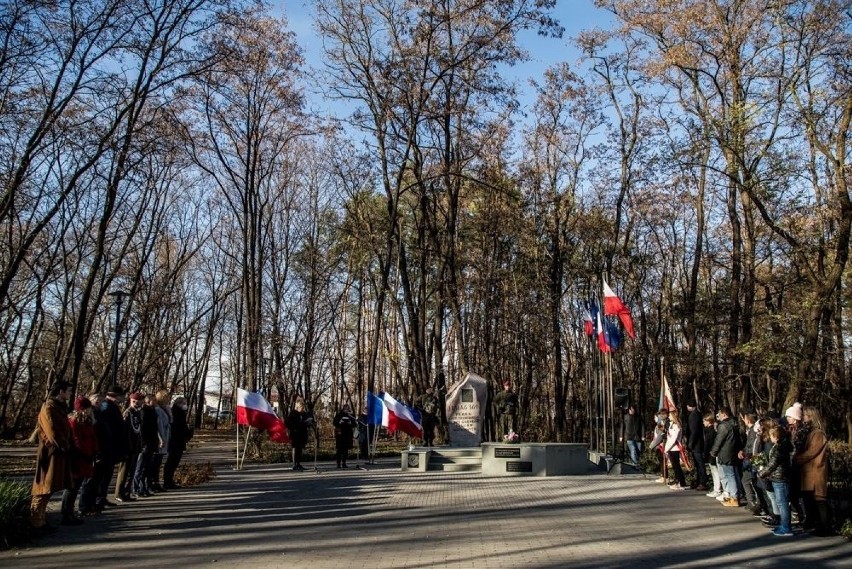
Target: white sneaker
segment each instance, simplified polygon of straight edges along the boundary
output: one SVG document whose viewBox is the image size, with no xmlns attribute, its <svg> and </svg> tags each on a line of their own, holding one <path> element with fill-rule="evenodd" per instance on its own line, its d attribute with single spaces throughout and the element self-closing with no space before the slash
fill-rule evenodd
<svg viewBox="0 0 852 569">
<path fill-rule="evenodd" d="M 723 493 L 716 497 L 716 500 L 723 502 L 730 497 L 729 496 L 727 493 Z"/>
<path fill-rule="evenodd" d="M 720 493 L 714 490 L 705 494 L 705 496 L 713 498 L 715 498 L 721 495 Z"/>
</svg>

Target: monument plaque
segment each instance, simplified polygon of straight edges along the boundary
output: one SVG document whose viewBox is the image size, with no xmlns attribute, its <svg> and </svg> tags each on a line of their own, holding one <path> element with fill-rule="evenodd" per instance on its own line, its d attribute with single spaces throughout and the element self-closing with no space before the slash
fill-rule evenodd
<svg viewBox="0 0 852 569">
<path fill-rule="evenodd" d="M 462 381 L 451 388 L 446 398 L 449 439 L 451 447 L 478 447 L 482 440 L 482 426 L 487 395 L 487 385 L 485 379 L 469 372 Z"/>
<path fill-rule="evenodd" d="M 494 454 L 495 458 L 520 458 L 520 448 L 504 448 L 498 447 L 494 449 Z"/>
<path fill-rule="evenodd" d="M 532 472 L 532 462 L 526 461 L 508 461 L 506 464 L 506 472 Z"/>
</svg>

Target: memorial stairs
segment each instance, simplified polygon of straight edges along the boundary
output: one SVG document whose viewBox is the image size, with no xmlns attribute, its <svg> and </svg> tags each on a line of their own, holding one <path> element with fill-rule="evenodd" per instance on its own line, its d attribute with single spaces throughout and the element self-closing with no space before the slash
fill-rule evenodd
<svg viewBox="0 0 852 569">
<path fill-rule="evenodd" d="M 481 472 L 482 466 L 482 451 L 481 447 L 465 448 L 443 447 L 432 447 L 427 468 L 427 470 L 432 471 L 463 472 Z"/>
</svg>

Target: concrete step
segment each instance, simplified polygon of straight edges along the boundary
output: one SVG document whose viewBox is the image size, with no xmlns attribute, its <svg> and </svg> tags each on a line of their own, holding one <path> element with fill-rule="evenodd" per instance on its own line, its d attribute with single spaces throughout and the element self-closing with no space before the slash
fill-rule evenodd
<svg viewBox="0 0 852 569">
<path fill-rule="evenodd" d="M 481 471 L 482 463 L 482 451 L 480 447 L 470 448 L 433 447 L 428 466 L 428 470 L 437 470 L 451 472 L 477 472 Z"/>
</svg>

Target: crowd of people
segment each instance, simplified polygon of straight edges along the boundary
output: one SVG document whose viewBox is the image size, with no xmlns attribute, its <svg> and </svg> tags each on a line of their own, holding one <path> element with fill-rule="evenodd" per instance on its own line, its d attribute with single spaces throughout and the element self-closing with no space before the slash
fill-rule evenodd
<svg viewBox="0 0 852 569">
<path fill-rule="evenodd" d="M 181 396 L 172 401 L 168 392 L 162 390 L 154 394 L 132 393 L 128 395 L 118 386 L 103 394 L 80 395 L 74 399 L 70 409 L 71 384 L 61 381 L 51 386 L 48 399 L 40 410 L 35 435 L 38 441 L 36 472 L 32 488 L 31 523 L 39 531 L 51 531 L 45 515 L 48 502 L 54 493 L 63 492 L 61 510 L 63 525 L 80 525 L 85 517 L 98 515 L 122 502 L 130 502 L 180 487 L 175 481 L 175 473 L 193 432 L 187 422 L 187 401 Z"/>
<path fill-rule="evenodd" d="M 683 422 L 677 409 L 660 409 L 656 417 L 655 434 L 651 447 L 662 453 L 662 472 L 658 482 L 668 483 L 672 491 L 693 488 L 720 502 L 724 507 L 744 507 L 776 536 L 792 536 L 797 526 L 818 536 L 833 536 L 828 501 L 828 475 L 827 438 L 819 409 L 796 403 L 782 415 L 771 412 L 759 414 L 747 411 L 736 418 L 727 407 L 702 415 L 693 401 L 687 405 L 688 419 Z M 625 429 L 631 425 L 630 437 L 636 438 L 635 409 L 629 420 L 625 419 Z M 684 468 L 695 471 L 695 482 L 689 487 L 686 482 Z M 629 445 L 632 460 L 639 460 Z"/>
</svg>

